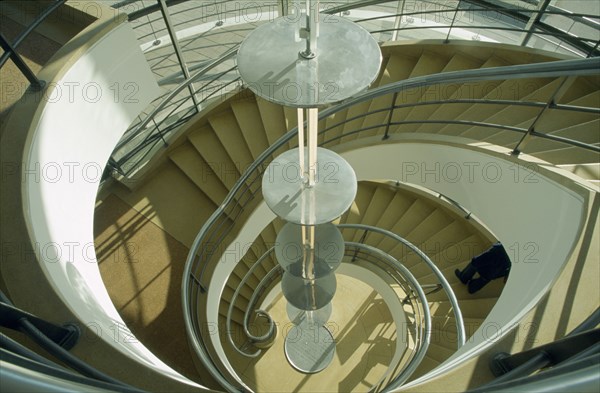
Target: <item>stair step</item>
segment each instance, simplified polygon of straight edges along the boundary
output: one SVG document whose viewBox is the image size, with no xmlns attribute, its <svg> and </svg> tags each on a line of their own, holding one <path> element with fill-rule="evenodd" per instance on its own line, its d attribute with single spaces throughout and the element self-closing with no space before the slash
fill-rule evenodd
<svg viewBox="0 0 600 393">
<path fill-rule="evenodd" d="M 369 205 L 376 188 L 370 183 L 359 183 L 355 199 L 351 206 L 342 218 L 341 222 L 348 224 L 359 224 Z M 354 229 L 345 229 L 342 233 L 346 241 L 354 239 L 358 231 Z"/>
<path fill-rule="evenodd" d="M 208 165 L 219 178 L 226 188 L 230 190 L 239 178 L 240 174 L 239 169 L 234 162 L 229 156 L 223 145 L 210 126 L 204 126 L 190 134 L 188 138 L 192 144 L 200 154 Z"/>
<path fill-rule="evenodd" d="M 191 143 L 185 143 L 173 151 L 169 157 L 196 185 L 200 190 L 210 198 L 215 205 L 220 205 L 227 195 L 228 191 L 219 178 L 217 178 L 214 172 L 194 147 Z"/>
<path fill-rule="evenodd" d="M 436 360 L 426 355 L 422 360 L 421 362 L 415 371 L 409 379 L 409 381 L 412 381 L 425 374 L 437 367 L 440 363 Z"/>
<path fill-rule="evenodd" d="M 590 180 L 600 180 L 600 163 L 596 162 L 597 163 L 577 164 L 567 164 L 559 165 L 561 168 L 569 171 L 585 179 Z"/>
<path fill-rule="evenodd" d="M 492 89 L 486 86 L 482 88 L 487 89 L 486 94 L 481 98 L 493 100 L 520 100 L 551 82 L 548 78 L 531 78 L 529 79 L 506 80 L 496 86 Z M 505 105 L 501 104 L 492 104 L 474 103 L 467 109 L 461 113 L 459 117 L 453 118 L 465 121 L 471 121 L 480 122 L 505 109 Z M 449 124 L 440 130 L 439 134 L 450 135 L 462 135 L 467 127 L 462 125 Z M 491 81 L 487 81 L 485 85 L 496 85 Z M 490 132 L 494 132 L 493 129 L 485 128 Z M 530 115 L 530 112 L 525 111 L 526 115 Z"/>
<path fill-rule="evenodd" d="M 370 202 L 364 214 L 362 215 L 360 223 L 364 225 L 375 226 L 381 217 L 389 208 L 389 204 L 394 195 L 387 187 L 380 186 L 375 188 L 375 189 Z M 358 242 L 364 231 L 357 231 L 353 240 Z M 369 232 L 367 244 L 370 244 L 370 237 L 374 234 Z"/>
<path fill-rule="evenodd" d="M 229 109 L 209 117 L 209 122 L 214 132 L 231 159 L 235 164 L 240 174 L 254 161 L 252 155 L 234 115 L 232 110 Z"/>
<path fill-rule="evenodd" d="M 580 148 L 570 146 L 566 147 L 563 143 L 556 142 L 556 148 L 551 150 L 542 151 L 533 153 L 526 151 L 526 153 L 556 165 L 571 164 L 585 164 L 598 162 L 598 153 L 590 150 L 584 150 Z M 535 148 L 536 142 L 534 139 L 530 144 Z"/>
<path fill-rule="evenodd" d="M 576 78 L 569 88 L 557 101 L 558 104 L 565 104 L 577 106 L 582 106 L 598 108 L 600 105 L 600 81 L 598 77 L 590 76 L 582 76 Z"/>
<path fill-rule="evenodd" d="M 217 207 L 173 161 L 166 160 L 157 171 L 153 173 L 153 178 L 161 181 L 149 181 L 142 184 L 133 192 L 117 192 L 118 196 L 143 215 L 152 221 L 187 247 L 191 246 L 202 225 L 212 214 Z M 157 218 L 156 212 L 160 212 L 160 219 Z"/>
<path fill-rule="evenodd" d="M 503 81 L 488 81 L 484 82 L 474 82 L 461 84 L 451 95 L 449 99 L 478 99 L 484 97 L 490 89 L 496 88 Z M 471 107 L 472 104 L 467 103 L 465 104 L 444 104 L 437 107 L 429 117 L 428 120 L 437 121 L 451 120 L 461 118 L 461 114 Z M 444 124 L 421 124 L 415 132 L 438 133 L 447 126 Z M 504 61 L 496 57 L 490 57 L 480 68 L 497 67 L 507 65 Z M 393 130 L 396 132 L 397 128 Z"/>
<path fill-rule="evenodd" d="M 369 109 L 371 102 L 365 101 L 352 106 L 353 107 L 348 108 L 348 112 L 346 116 L 346 122 L 343 126 L 343 131 L 341 132 L 345 135 L 341 138 L 340 143 L 345 143 L 349 141 L 354 140 L 358 138 L 358 134 L 356 133 L 349 135 L 348 134 L 352 132 L 360 130 L 361 127 L 364 120 L 363 114 L 367 113 Z"/>
<path fill-rule="evenodd" d="M 544 108 L 512 105 L 507 105 L 494 113 L 482 121 L 487 123 L 514 126 L 518 126 L 527 130 L 539 114 Z M 524 101 L 547 103 L 560 85 L 560 80 L 556 79 L 523 98 Z M 459 135 L 476 140 L 483 140 L 492 143 L 493 137 L 496 133 L 496 130 L 485 127 L 480 127 L 476 126 L 467 129 Z M 518 142 L 522 135 L 515 132 L 511 132 L 513 139 L 510 143 L 514 141 Z"/>
<path fill-rule="evenodd" d="M 390 190 L 393 194 L 393 198 L 388 204 L 385 214 L 381 215 L 375 226 L 384 229 L 391 230 L 400 217 L 410 206 L 414 201 L 414 196 L 404 192 Z M 388 237 L 381 234 L 373 233 L 369 235 L 369 244 L 378 247 L 382 240 Z"/>
<path fill-rule="evenodd" d="M 449 213 L 444 209 L 438 208 L 433 211 L 423 220 L 414 227 L 406 236 L 407 240 L 414 244 L 421 244 L 434 235 L 448 226 L 453 220 Z"/>
<path fill-rule="evenodd" d="M 413 203 L 398 220 L 391 231 L 406 239 L 406 235 L 429 215 L 435 208 L 428 203 L 427 203 L 422 199 L 416 199 Z M 390 238 L 386 238 L 378 245 L 381 249 L 387 252 L 397 246 L 397 242 Z"/>
<path fill-rule="evenodd" d="M 417 59 L 412 57 L 394 53 L 390 57 L 381 75 L 378 86 L 382 86 L 393 82 L 408 79 L 417 63 Z"/>
<path fill-rule="evenodd" d="M 410 75 L 409 79 L 421 76 L 436 74 L 442 71 L 448 62 L 448 58 L 432 52 L 424 51 L 417 62 Z M 398 94 L 395 104 L 398 105 L 404 105 L 419 102 L 427 89 L 419 87 L 417 88 L 405 90 Z M 398 122 L 406 120 L 412 109 L 410 106 L 406 108 L 399 108 L 394 111 L 392 118 L 392 122 Z M 396 132 L 406 132 L 408 129 L 403 125 L 395 126 Z"/>
<path fill-rule="evenodd" d="M 268 148 L 269 144 L 266 133 L 257 104 L 255 99 L 247 99 L 243 100 L 231 101 L 231 107 L 240 128 L 244 137 L 244 139 L 251 153 L 253 160 L 255 160 L 262 152 Z"/>
<path fill-rule="evenodd" d="M 332 115 L 327 117 L 325 125 L 326 129 L 325 133 L 322 135 L 325 141 L 332 141 L 325 144 L 326 147 L 330 148 L 340 143 L 340 139 L 336 139 L 343 133 L 344 121 L 346 120 L 348 113 L 348 109 L 344 109 Z"/>
<path fill-rule="evenodd" d="M 233 296 L 235 292 L 235 288 L 233 288 L 226 286 L 223 291 L 221 298 L 221 303 L 226 304 L 228 308 L 231 303 Z M 240 293 L 239 292 L 234 306 L 243 311 L 244 311 L 249 303 L 249 298 L 247 298 Z"/>
<path fill-rule="evenodd" d="M 440 364 L 446 360 L 456 352 L 456 350 L 453 350 L 440 345 L 433 342 L 431 342 L 426 355 L 439 362 Z"/>
<path fill-rule="evenodd" d="M 279 105 L 270 102 L 260 98 L 257 98 L 256 100 L 269 145 L 273 145 L 277 140 L 287 132 L 287 126 L 283 108 Z M 289 149 L 287 144 L 275 151 L 274 156 L 275 157 Z"/>
<path fill-rule="evenodd" d="M 443 251 L 469 237 L 472 233 L 469 227 L 465 226 L 464 221 L 458 220 L 454 220 L 440 231 L 417 245 L 436 265 L 440 263 L 440 257 Z M 419 256 L 411 252 L 401 261 L 417 277 L 430 271 L 429 269 Z"/>
<path fill-rule="evenodd" d="M 450 59 L 441 72 L 450 72 L 477 68 L 483 63 L 479 60 L 463 54 L 457 53 Z M 432 101 L 448 99 L 459 89 L 460 84 L 449 84 L 447 85 L 439 85 L 426 88 L 421 98 L 421 101 Z M 436 109 L 438 105 L 426 105 L 413 107 L 406 116 L 406 120 L 414 121 L 415 120 L 426 120 Z M 414 132 L 421 126 L 418 124 L 408 124 L 403 126 L 403 132 Z"/>
</svg>

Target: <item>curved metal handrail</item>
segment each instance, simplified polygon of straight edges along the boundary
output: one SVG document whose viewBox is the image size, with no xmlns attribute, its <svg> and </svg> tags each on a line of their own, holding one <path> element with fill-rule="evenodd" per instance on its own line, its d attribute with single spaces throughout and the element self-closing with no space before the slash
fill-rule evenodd
<svg viewBox="0 0 600 393">
<path fill-rule="evenodd" d="M 458 337 L 457 344 L 458 349 L 463 346 L 466 340 L 466 336 L 463 317 L 456 297 L 450 285 L 439 268 L 435 264 L 424 252 L 407 240 L 396 234 L 388 230 L 363 224 L 338 224 L 337 226 L 342 229 L 347 228 L 369 231 L 381 234 L 390 238 L 404 245 L 420 257 L 432 271 L 442 286 L 448 297 L 453 309 L 456 318 L 457 334 Z"/>
<path fill-rule="evenodd" d="M 275 246 L 268 249 L 262 256 L 255 261 L 238 285 L 231 299 L 227 314 L 226 323 L 228 340 L 232 347 L 243 356 L 251 357 L 253 358 L 259 356 L 261 352 L 261 349 L 251 354 L 243 351 L 237 347 L 233 340 L 231 333 L 232 332 L 231 325 L 231 318 L 236 300 L 242 288 L 258 266 L 275 250 Z M 250 334 L 249 330 L 247 328 L 247 324 L 249 320 L 248 310 L 253 301 L 250 301 L 244 317 L 244 330 L 248 337 L 252 339 L 259 340 L 264 337 L 256 337 Z M 272 333 L 272 325 L 268 333 Z"/>
<path fill-rule="evenodd" d="M 427 255 L 411 243 L 392 232 L 372 226 L 356 224 L 339 224 L 338 227 L 342 229 L 347 228 L 352 228 L 375 232 L 385 235 L 405 245 L 412 250 L 420 257 L 424 260 L 441 282 L 440 287 L 446 291 L 453 307 L 454 312 L 460 314 L 460 310 L 455 296 L 449 284 L 443 275 Z M 243 325 L 244 332 L 249 339 L 253 342 L 259 342 L 267 340 L 271 337 L 274 331 L 273 321 L 269 317 L 271 325 L 267 333 L 261 336 L 255 336 L 250 332 L 248 327 L 252 311 L 258 312 L 262 310 L 253 310 L 263 288 L 269 285 L 275 275 L 281 271 L 278 265 L 270 270 L 263 278 L 256 287 L 248 303 L 244 314 Z M 260 355 L 261 351 L 260 349 L 252 353 L 242 351 L 234 342 L 232 336 L 231 319 L 236 301 L 242 288 L 257 268 L 275 249 L 275 247 L 271 247 L 253 263 L 238 285 L 233 295 L 230 300 L 226 322 L 226 329 L 228 340 L 237 352 L 244 356 L 254 358 Z M 464 325 L 461 314 L 457 319 L 458 343 L 458 349 L 464 344 L 465 340 Z"/>
<path fill-rule="evenodd" d="M 591 58 L 578 60 L 569 60 L 547 63 L 479 69 L 460 71 L 424 76 L 396 82 L 368 91 L 354 98 L 320 112 L 318 120 L 322 120 L 338 112 L 349 108 L 353 106 L 382 96 L 420 87 L 425 87 L 437 84 L 464 83 L 488 80 L 521 79 L 531 77 L 558 77 L 576 75 L 588 75 L 597 74 L 600 67 L 600 58 Z M 282 136 L 257 157 L 232 188 L 222 203 L 207 221 L 196 238 L 200 242 L 207 227 L 220 215 L 224 212 L 224 208 L 235 198 L 235 194 L 244 186 L 250 175 L 256 171 L 277 150 L 288 143 L 297 133 L 297 126 Z M 600 152 L 600 147 L 589 144 L 582 144 L 588 149 Z M 541 134 L 537 137 L 556 140 L 558 138 L 551 135 Z M 574 141 L 573 146 L 583 147 L 580 142 Z M 191 250 L 197 250 L 199 244 L 194 243 Z M 562 142 L 568 143 L 572 142 L 564 138 L 560 138 Z M 326 129 L 319 134 L 323 134 L 330 129 Z"/>
<path fill-rule="evenodd" d="M 395 268 L 395 263 L 390 263 L 386 258 L 382 261 L 388 266 L 392 268 L 384 270 L 407 296 L 402 300 L 402 304 L 406 305 L 410 304 L 413 310 L 414 328 L 414 340 L 415 346 L 412 350 L 407 359 L 400 359 L 395 365 L 391 364 L 388 369 L 372 387 L 369 391 L 374 392 L 378 391 L 384 385 L 386 380 L 392 381 L 401 375 L 392 376 L 398 372 L 397 368 L 403 361 L 409 363 L 418 353 L 423 341 L 422 339 L 425 335 L 425 328 L 424 323 L 417 324 L 417 321 L 424 321 L 425 318 L 423 310 L 429 306 L 425 303 L 413 302 L 420 299 L 419 295 L 408 280 Z M 352 251 L 344 255 L 351 259 L 352 263 L 359 261 L 376 264 L 378 263 L 368 258 L 373 256 L 366 251 L 355 248 L 351 250 L 348 246 L 347 251 Z M 424 286 L 420 285 L 420 289 L 424 289 Z M 424 290 L 424 295 L 429 295 Z M 412 325 L 407 323 L 407 327 Z M 376 260 L 381 262 L 381 259 Z M 381 269 L 381 266 L 376 266 Z"/>
<path fill-rule="evenodd" d="M 431 315 L 427 301 L 426 295 L 418 281 L 410 271 L 396 259 L 390 255 L 372 246 L 354 242 L 345 242 L 347 250 L 365 250 L 383 260 L 392 267 L 394 272 L 398 272 L 402 278 L 408 282 L 411 291 L 416 292 L 417 298 L 422 306 L 423 312 L 421 316 L 424 334 L 416 338 L 418 345 L 406 367 L 390 382 L 399 385 L 406 381 L 419 365 L 426 353 L 429 345 L 432 327 L 431 322 Z M 253 358 L 258 356 L 263 351 L 259 349 L 254 353 L 244 352 L 236 346 L 232 339 L 231 318 L 232 309 L 240 289 L 253 271 L 263 261 L 274 251 L 274 246 L 261 256 L 251 267 L 236 289 L 230 303 L 226 321 L 228 341 L 238 353 L 244 356 Z M 245 311 L 244 322 L 244 332 L 251 340 L 254 336 L 248 331 L 247 324 L 250 315 L 263 289 L 267 287 L 275 278 L 281 274 L 281 269 L 279 264 L 270 270 L 261 280 L 255 289 Z M 270 322 L 270 330 L 261 338 L 268 338 L 273 333 L 274 323 L 269 314 L 265 313 Z M 416 251 L 421 251 L 408 241 L 402 241 L 401 243 Z M 364 229 L 369 226 L 357 225 L 357 229 Z M 342 228 L 350 228 L 354 226 L 350 224 L 342 226 Z M 394 280 L 400 285 L 404 286 L 394 276 Z M 389 235 L 388 231 L 382 230 L 382 234 Z M 397 236 L 391 236 L 396 240 L 401 237 Z M 387 372 L 381 379 L 388 377 Z M 429 258 L 425 256 L 429 262 L 433 264 Z M 369 227 L 370 231 L 377 228 Z M 367 259 L 363 260 L 367 262 L 373 262 Z M 240 382 L 239 377 L 233 376 Z M 419 256 L 426 255 L 420 252 Z M 405 292 L 409 293 L 405 287 Z M 353 255 L 350 253 L 345 256 Z M 379 385 L 375 383 L 374 387 Z"/>
<path fill-rule="evenodd" d="M 335 113 L 365 101 L 417 87 L 424 87 L 438 84 L 475 82 L 485 80 L 498 80 L 519 79 L 531 77 L 560 77 L 576 75 L 588 75 L 597 74 L 600 67 L 600 58 L 591 58 L 578 60 L 569 60 L 547 63 L 512 66 L 452 72 L 420 77 L 397 82 L 368 91 L 343 103 L 320 112 L 319 121 Z M 218 222 L 221 216 L 227 217 L 226 209 L 233 203 L 237 203 L 238 193 L 247 193 L 249 189 L 246 183 L 252 175 L 256 175 L 255 181 L 260 178 L 260 174 L 264 169 L 264 164 L 272 154 L 290 141 L 297 133 L 296 127 L 282 136 L 257 157 L 255 161 L 249 166 L 232 188 L 222 203 L 213 213 L 205 223 L 194 240 L 186 261 L 182 283 L 182 302 L 186 331 L 194 350 L 206 366 L 212 375 L 228 389 L 237 389 L 224 378 L 213 364 L 202 343 L 203 339 L 194 328 L 194 323 L 191 317 L 190 300 L 187 291 L 194 283 L 202 288 L 203 275 L 208 263 L 202 264 L 198 270 L 196 261 L 200 261 L 206 250 L 200 252 L 200 246 L 208 235 L 214 223 Z M 243 210 L 252 198 L 251 196 L 245 203 L 238 206 Z M 600 151 L 597 146 L 591 146 L 591 150 Z M 193 272 L 197 270 L 201 271 L 198 278 Z M 543 135 L 548 139 L 556 139 L 551 136 Z"/>
<path fill-rule="evenodd" d="M 419 348 L 416 354 L 398 376 L 394 378 L 386 388 L 386 390 L 393 389 L 403 384 L 409 378 L 419 365 L 425 356 L 430 343 L 431 333 L 432 329 L 431 324 L 431 316 L 426 296 L 418 281 L 407 268 L 390 255 L 372 246 L 354 242 L 346 242 L 346 245 L 360 249 L 364 249 L 374 254 L 387 261 L 408 280 L 417 294 L 421 304 L 425 305 L 423 308 L 424 329 L 425 333 L 421 340 Z"/>
<path fill-rule="evenodd" d="M 187 79 L 180 84 L 165 97 L 161 101 L 145 118 L 144 120 L 137 125 L 127 138 L 124 138 L 117 144 L 116 149 L 131 141 L 139 130 L 143 130 L 149 123 L 153 121 L 157 114 L 161 112 L 176 96 L 208 72 L 224 62 L 234 57 L 237 53 L 238 47 L 234 47 L 225 52 L 222 56 L 208 63 L 195 73 L 188 79 Z"/>
</svg>

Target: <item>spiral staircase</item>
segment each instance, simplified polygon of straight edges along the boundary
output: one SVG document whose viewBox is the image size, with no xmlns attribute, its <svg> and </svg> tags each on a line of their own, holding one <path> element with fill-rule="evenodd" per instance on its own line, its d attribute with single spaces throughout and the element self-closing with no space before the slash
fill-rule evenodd
<svg viewBox="0 0 600 393">
<path fill-rule="evenodd" d="M 163 158 L 131 189 L 120 186 L 113 189 L 117 195 L 150 220 L 189 248 L 203 221 L 219 207 L 246 168 L 282 135 L 282 131 L 295 128 L 295 113 L 242 91 L 189 125 L 164 153 Z M 450 108 L 442 103 L 419 106 L 419 102 L 443 99 L 478 98 L 485 100 L 503 100 L 548 102 L 554 100 L 564 105 L 593 106 L 600 97 L 596 78 L 581 77 L 570 80 L 557 97 L 556 92 L 563 81 L 553 78 L 537 78 L 484 82 L 450 86 L 409 90 L 396 98 L 396 104 L 407 106 L 397 109 L 390 120 L 386 112 L 363 115 L 391 106 L 391 97 L 379 98 L 353 106 L 321 120 L 321 142 L 328 140 L 327 147 L 360 142 L 359 138 L 393 136 L 404 134 L 433 134 L 477 140 L 511 148 L 519 142 L 521 135 L 508 131 L 490 129 L 485 123 L 498 124 L 508 127 L 527 127 L 536 120 L 536 128 L 568 138 L 579 139 L 584 133 L 587 143 L 598 143 L 589 131 L 598 127 L 598 115 L 584 112 L 572 114 L 567 128 L 562 114 L 550 111 L 537 121 L 539 109 L 483 103 L 458 103 Z M 396 186 L 366 182 L 361 184 L 353 209 L 339 222 L 371 225 L 398 233 L 425 250 L 434 250 L 430 256 L 438 265 L 458 296 L 468 333 L 476 331 L 494 305 L 503 288 L 502 281 L 495 281 L 476 295 L 470 295 L 454 275 L 454 271 L 491 245 L 495 238 L 481 225 L 472 225 L 464 212 L 440 198 L 427 199 L 426 194 L 400 193 Z M 541 62 L 556 60 L 545 54 L 533 54 L 498 45 L 428 43 L 384 45 L 384 65 L 375 85 L 381 86 L 397 81 L 443 72 Z M 219 324 L 225 324 L 230 298 L 242 284 L 232 316 L 234 337 L 243 338 L 243 319 L 254 288 L 275 265 L 272 255 L 242 283 L 244 277 L 252 265 L 269 249 L 281 224 L 275 221 L 264 229 L 252 244 L 235 254 L 241 260 L 227 280 L 222 295 Z M 447 298 L 435 293 L 429 303 L 433 311 L 433 337 L 445 337 L 433 342 L 415 377 L 433 369 L 453 354 L 456 348 L 454 321 Z M 596 153 L 572 155 L 573 148 L 543 141 L 529 143 L 527 153 L 542 159 L 551 157 L 554 162 L 593 181 L 598 181 Z M 435 278 L 427 268 L 408 256 L 394 255 L 394 243 L 388 239 L 373 244 L 407 265 L 422 284 L 435 284 Z M 443 259 L 446 249 L 435 249 L 440 246 L 460 248 L 459 257 L 450 263 Z M 345 234 L 347 241 L 360 241 L 360 232 Z M 237 359 L 239 370 L 247 370 L 250 363 Z M 457 120 L 481 124 L 468 126 L 452 123 Z M 290 142 L 276 151 L 274 155 L 294 145 Z M 222 335 L 222 346 L 229 347 L 226 338 Z M 272 386 L 266 390 L 281 390 L 283 386 Z M 360 136 L 351 132 L 355 130 L 365 130 Z M 228 354 L 235 359 L 237 354 L 229 349 Z M 225 225 L 237 226 L 230 219 Z M 236 224 L 245 215 L 234 218 Z M 386 127 L 387 122 L 400 124 Z"/>
<path fill-rule="evenodd" d="M 193 325 L 205 334 L 204 348 L 215 369 L 233 384 L 240 380 L 254 391 L 314 390 L 331 391 L 357 391 L 382 390 L 410 363 L 410 351 L 417 352 L 418 333 L 397 324 L 394 315 L 398 311 L 378 289 L 362 283 L 356 276 L 343 274 L 339 286 L 348 299 L 335 336 L 340 352 L 360 359 L 345 368 L 343 363 L 309 377 L 294 370 L 283 360 L 281 346 L 286 314 L 277 277 L 266 280 L 278 263 L 268 251 L 283 223 L 269 216 L 258 218 L 262 202 L 256 176 L 245 176 L 295 144 L 290 136 L 296 128 L 296 112 L 258 98 L 245 89 L 239 89 L 212 103 L 172 133 L 166 148 L 159 150 L 141 171 L 128 176 L 117 175 L 103 185 L 96 202 L 95 233 L 99 266 L 107 291 L 129 328 L 157 357 L 188 378 L 212 389 L 222 389 L 220 380 L 184 337 L 188 316 L 181 311 L 179 282 L 188 251 L 201 268 L 192 272 L 191 292 L 197 296 Z M 455 76 L 465 71 L 555 62 L 569 57 L 510 45 L 473 42 L 432 40 L 409 42 L 382 43 L 383 66 L 370 92 L 405 83 L 407 87 L 326 110 L 319 123 L 319 144 L 343 154 L 367 147 L 417 142 L 445 146 L 468 146 L 493 155 L 504 154 L 518 160 L 525 152 L 525 179 L 557 170 L 559 175 L 583 185 L 595 196 L 600 175 L 597 147 L 600 143 L 600 75 L 584 75 L 486 79 L 445 84 L 427 84 L 429 77 Z M 483 326 L 505 287 L 503 280 L 495 280 L 472 295 L 453 273 L 498 240 L 486 222 L 437 190 L 411 184 L 410 179 L 382 178 L 361 179 L 352 208 L 337 221 L 348 244 L 362 244 L 379 249 L 410 270 L 426 294 L 431 320 L 430 342 L 420 363 L 408 380 L 426 384 L 409 386 L 416 391 L 435 389 L 460 374 L 459 368 L 444 372 L 443 367 L 460 346 L 456 310 L 434 270 L 394 238 L 364 228 L 376 227 L 401 236 L 424 252 L 446 279 L 457 299 L 467 341 Z M 408 325 L 417 326 L 415 290 L 392 282 L 389 269 L 355 260 L 360 250 L 349 247 L 343 264 L 370 271 L 393 288 Z M 254 342 L 244 330 L 249 321 L 255 336 L 269 330 L 269 325 L 254 311 L 260 308 L 282 322 L 267 347 Z M 582 271 L 593 272 L 595 244 L 583 242 L 575 248 L 592 259 Z M 590 231 L 597 233 L 597 202 L 591 202 L 588 208 Z M 543 303 L 532 310 L 527 323 L 546 319 Z M 224 278 L 218 262 L 235 259 L 230 272 Z M 462 365 L 464 370 L 482 370 L 475 357 Z M 472 387 L 493 379 L 489 372 L 470 381 Z M 579 315 L 558 325 L 575 326 L 581 319 Z M 198 233 L 217 236 L 198 244 Z M 566 276 L 557 287 L 572 287 Z M 591 298 L 584 308 L 596 307 L 597 299 Z M 258 351 L 261 355 L 251 358 L 240 353 Z M 433 382 L 426 374 L 441 369 Z M 349 332 L 362 329 L 366 334 L 353 337 Z M 498 348 L 512 348 L 509 340 L 501 342 Z M 115 263 L 118 255 L 125 256 L 125 263 Z M 388 342 L 385 346 L 364 344 L 371 342 Z M 368 299 L 373 304 L 358 312 Z M 451 389 L 465 389 L 462 381 Z M 393 356 L 407 346 L 401 358 Z M 582 148 L 584 143 L 597 149 Z"/>
</svg>

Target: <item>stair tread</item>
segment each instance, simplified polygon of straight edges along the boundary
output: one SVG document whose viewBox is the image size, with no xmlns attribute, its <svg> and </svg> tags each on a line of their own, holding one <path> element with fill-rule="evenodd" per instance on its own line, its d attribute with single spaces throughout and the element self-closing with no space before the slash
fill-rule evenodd
<svg viewBox="0 0 600 393">
<path fill-rule="evenodd" d="M 230 190 L 239 178 L 239 169 L 235 164 L 210 126 L 205 126 L 188 135 L 188 139 L 200 154 L 204 160 L 214 171 L 228 190 Z"/>
<path fill-rule="evenodd" d="M 245 141 L 249 148 L 253 159 L 256 159 L 262 152 L 268 148 L 269 144 L 264 126 L 260 114 L 258 107 L 254 99 L 248 99 L 244 100 L 231 101 L 231 107 L 244 137 Z"/>
<path fill-rule="evenodd" d="M 228 191 L 221 181 L 215 176 L 214 172 L 199 154 L 197 150 L 189 143 L 185 143 L 172 152 L 169 157 L 198 187 L 204 193 L 212 200 L 215 205 L 220 205 L 227 195 Z"/>
<path fill-rule="evenodd" d="M 209 122 L 214 132 L 231 159 L 235 164 L 240 174 L 254 161 L 249 148 L 246 143 L 241 130 L 231 109 L 209 117 Z"/>
<path fill-rule="evenodd" d="M 269 144 L 271 146 L 282 136 L 286 133 L 287 127 L 284 113 L 282 107 L 278 105 L 257 97 L 257 104 L 259 111 Z M 275 153 L 277 154 L 286 150 L 287 150 L 287 146 L 284 146 Z"/>
</svg>

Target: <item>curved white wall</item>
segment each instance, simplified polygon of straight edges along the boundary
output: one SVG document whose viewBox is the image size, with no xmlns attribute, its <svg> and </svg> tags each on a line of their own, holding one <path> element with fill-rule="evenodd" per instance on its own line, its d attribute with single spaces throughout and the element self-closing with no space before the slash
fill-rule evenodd
<svg viewBox="0 0 600 393">
<path fill-rule="evenodd" d="M 121 136 L 135 118 L 159 93 L 159 89 L 129 25 L 125 23 L 115 28 L 96 43 L 71 66 L 58 80 L 51 83 L 44 97 L 43 109 L 35 130 L 30 134 L 23 165 L 23 206 L 31 239 L 45 274 L 57 293 L 79 320 L 98 333 L 102 339 L 128 356 L 171 377 L 186 383 L 192 383 L 167 366 L 142 345 L 127 329 L 109 297 L 99 272 L 94 247 L 93 221 L 96 196 L 102 171 Z"/>
<path fill-rule="evenodd" d="M 450 359 L 434 372 L 441 373 L 466 358 L 473 356 L 507 333 L 540 299 L 552 284 L 568 259 L 579 237 L 585 213 L 584 198 L 541 174 L 539 167 L 522 161 L 518 163 L 511 161 L 508 152 L 505 160 L 500 154 L 489 151 L 442 144 L 405 142 L 365 147 L 341 154 L 355 169 L 358 180 L 379 179 L 392 179 L 417 184 L 447 195 L 475 214 L 497 237 L 504 245 L 513 263 L 509 279 L 497 303 L 475 335 Z"/>
</svg>

